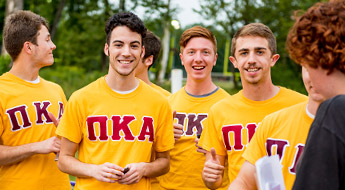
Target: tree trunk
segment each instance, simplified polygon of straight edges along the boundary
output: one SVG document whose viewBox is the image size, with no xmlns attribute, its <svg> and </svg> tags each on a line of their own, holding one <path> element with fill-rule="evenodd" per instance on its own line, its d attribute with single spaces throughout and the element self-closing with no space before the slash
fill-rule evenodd
<svg viewBox="0 0 345 190">
<path fill-rule="evenodd" d="M 162 84 L 164 80 L 165 75 L 168 62 L 170 46 L 169 39 L 170 41 L 170 29 L 169 31 L 170 26 L 170 22 L 169 21 L 166 21 L 165 25 L 164 23 L 164 34 L 162 42 L 163 51 L 162 52 L 162 58 L 160 64 L 161 66 L 159 71 L 158 80 L 158 84 Z"/>
<path fill-rule="evenodd" d="M 57 26 L 61 18 L 61 16 L 64 6 L 65 8 L 66 0 L 61 0 L 59 4 L 59 6 L 55 14 L 55 17 L 53 23 L 51 27 L 51 32 L 50 30 L 51 35 L 51 39 L 54 40 L 55 34 L 56 34 Z"/>
<path fill-rule="evenodd" d="M 6 17 L 14 12 L 18 10 L 23 10 L 23 4 L 24 4 L 23 0 L 6 0 L 6 6 L 5 15 Z M 8 54 L 7 53 L 4 46 L 4 42 L 2 45 L 2 50 L 1 54 L 4 55 Z"/>
<path fill-rule="evenodd" d="M 125 6 L 125 0 L 120 0 L 119 10 L 120 9 L 119 11 L 121 12 L 125 12 L 126 11 Z"/>
</svg>

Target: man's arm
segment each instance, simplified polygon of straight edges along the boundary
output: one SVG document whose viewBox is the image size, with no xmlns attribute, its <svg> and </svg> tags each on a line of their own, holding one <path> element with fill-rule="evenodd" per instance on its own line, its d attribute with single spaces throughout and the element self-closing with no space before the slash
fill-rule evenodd
<svg viewBox="0 0 345 190">
<path fill-rule="evenodd" d="M 225 156 L 219 155 L 217 155 L 215 149 L 211 147 L 211 151 L 206 153 L 206 157 L 205 164 L 203 169 L 202 176 L 204 182 L 207 187 L 211 189 L 216 189 L 220 187 L 222 183 L 222 179 L 224 171 Z"/>
<path fill-rule="evenodd" d="M 236 178 L 230 185 L 228 189 L 229 190 L 255 190 L 257 189 L 255 177 L 256 173 L 256 169 L 254 165 L 247 161 L 245 161 L 242 166 L 240 171 Z"/>
<path fill-rule="evenodd" d="M 0 165 L 4 165 L 13 164 L 21 161 L 35 154 L 47 154 L 53 152 L 59 152 L 60 148 L 60 140 L 56 137 L 52 137 L 48 139 L 40 142 L 31 143 L 18 146 L 10 146 L 0 145 Z"/>
<path fill-rule="evenodd" d="M 92 177 L 100 181 L 105 182 L 113 183 L 120 179 L 123 175 L 124 168 L 111 163 L 105 163 L 101 165 L 90 164 L 84 163 L 75 158 L 75 154 L 78 146 L 78 144 L 71 141 L 66 138 L 62 137 L 61 144 L 61 149 L 58 164 L 59 169 L 64 172 L 74 176 L 81 177 Z"/>
<path fill-rule="evenodd" d="M 124 184 L 133 184 L 139 182 L 142 177 L 156 177 L 160 176 L 169 172 L 170 166 L 170 151 L 167 151 L 163 152 L 155 152 L 156 154 L 156 159 L 153 161 L 148 163 L 144 162 L 128 164 L 127 166 L 130 170 L 124 175 L 122 179 L 118 181 L 119 183 Z"/>
</svg>

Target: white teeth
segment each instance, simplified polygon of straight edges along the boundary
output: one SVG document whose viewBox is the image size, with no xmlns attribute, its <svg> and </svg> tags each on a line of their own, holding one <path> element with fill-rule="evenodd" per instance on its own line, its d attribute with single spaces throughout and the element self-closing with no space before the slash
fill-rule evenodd
<svg viewBox="0 0 345 190">
<path fill-rule="evenodd" d="M 254 72 L 259 70 L 256 68 L 250 68 L 246 70 L 249 72 Z"/>
<path fill-rule="evenodd" d="M 122 64 L 129 64 L 131 62 L 129 61 L 118 61 Z"/>
<path fill-rule="evenodd" d="M 193 68 L 197 70 L 200 70 L 204 68 L 205 67 L 199 66 L 194 66 Z"/>
</svg>

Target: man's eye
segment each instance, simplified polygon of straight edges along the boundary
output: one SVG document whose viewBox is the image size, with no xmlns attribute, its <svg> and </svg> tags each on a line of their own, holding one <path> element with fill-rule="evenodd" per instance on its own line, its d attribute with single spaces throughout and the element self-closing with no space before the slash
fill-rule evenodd
<svg viewBox="0 0 345 190">
<path fill-rule="evenodd" d="M 262 51 L 257 51 L 257 54 L 261 55 L 265 52 Z"/>
</svg>

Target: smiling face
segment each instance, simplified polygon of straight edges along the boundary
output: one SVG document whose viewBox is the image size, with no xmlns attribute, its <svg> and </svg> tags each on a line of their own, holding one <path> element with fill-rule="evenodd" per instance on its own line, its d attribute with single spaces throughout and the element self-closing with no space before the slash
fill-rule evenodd
<svg viewBox="0 0 345 190">
<path fill-rule="evenodd" d="M 51 40 L 50 34 L 47 28 L 43 25 L 41 25 L 41 29 L 38 32 L 37 41 L 37 45 L 30 43 L 30 49 L 31 47 L 33 53 L 32 56 L 35 63 L 36 64 L 40 67 L 49 66 L 53 64 L 54 63 L 53 50 L 57 49 L 55 45 Z"/>
<path fill-rule="evenodd" d="M 201 37 L 195 37 L 190 39 L 180 54 L 181 61 L 187 73 L 187 78 L 198 81 L 199 80 L 211 79 L 211 72 L 213 67 L 216 63 L 217 55 L 214 50 L 214 44 L 209 40 L 205 38 Z"/>
<path fill-rule="evenodd" d="M 279 58 L 279 54 L 272 55 L 268 45 L 268 41 L 265 38 L 256 36 L 246 36 L 240 37 L 236 40 L 236 50 L 233 58 L 232 56 L 228 59 L 233 63 L 234 67 L 239 69 L 241 76 L 242 83 L 253 84 L 259 84 L 268 80 L 271 80 L 271 76 L 270 71 L 271 69 Z"/>
<path fill-rule="evenodd" d="M 105 43 L 104 53 L 109 56 L 109 60 L 110 68 L 114 70 L 118 75 L 123 76 L 127 76 L 131 75 L 137 66 L 142 56 L 143 56 L 144 50 L 141 43 L 141 34 L 131 31 L 128 27 L 124 26 L 118 26 L 113 29 L 111 35 L 109 45 Z"/>
</svg>

